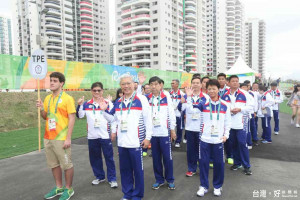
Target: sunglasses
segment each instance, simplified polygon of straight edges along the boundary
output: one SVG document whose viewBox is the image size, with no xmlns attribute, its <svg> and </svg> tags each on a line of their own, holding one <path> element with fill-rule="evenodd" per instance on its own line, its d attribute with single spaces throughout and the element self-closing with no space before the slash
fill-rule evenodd
<svg viewBox="0 0 300 200">
<path fill-rule="evenodd" d="M 92 91 L 96 93 L 96 92 L 100 92 L 99 93 L 103 90 L 97 90 L 93 89 Z"/>
</svg>

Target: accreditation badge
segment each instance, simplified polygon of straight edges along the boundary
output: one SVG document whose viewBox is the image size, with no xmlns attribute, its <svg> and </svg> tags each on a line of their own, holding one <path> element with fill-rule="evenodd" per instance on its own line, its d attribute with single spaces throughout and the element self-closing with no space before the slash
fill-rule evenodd
<svg viewBox="0 0 300 200">
<path fill-rule="evenodd" d="M 219 132 L 218 128 L 217 123 L 213 123 L 211 127 L 211 137 L 219 137 Z"/>
<path fill-rule="evenodd" d="M 200 114 L 198 113 L 193 113 L 192 116 L 192 120 L 196 120 L 200 119 Z"/>
<path fill-rule="evenodd" d="M 94 125 L 95 128 L 99 128 L 101 124 L 100 121 L 100 116 L 95 116 Z"/>
<path fill-rule="evenodd" d="M 153 117 L 153 126 L 156 127 L 162 126 L 161 125 L 159 117 Z"/>
<path fill-rule="evenodd" d="M 121 121 L 121 125 L 120 129 L 121 127 L 121 132 L 127 132 L 128 128 L 128 123 L 127 119 L 122 119 Z"/>
<path fill-rule="evenodd" d="M 48 123 L 49 131 L 55 131 L 56 129 L 56 122 L 55 118 L 50 118 L 49 120 L 48 118 Z"/>
</svg>

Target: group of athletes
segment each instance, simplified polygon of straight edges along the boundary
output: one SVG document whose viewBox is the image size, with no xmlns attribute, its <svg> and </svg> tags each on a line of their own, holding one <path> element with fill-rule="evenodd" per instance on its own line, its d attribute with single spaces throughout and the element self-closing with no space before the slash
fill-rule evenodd
<svg viewBox="0 0 300 200">
<path fill-rule="evenodd" d="M 48 165 L 52 170 L 56 185 L 44 198 L 48 200 L 60 194 L 60 200 L 70 199 L 74 192 L 72 185 L 74 171 L 71 159 L 71 136 L 75 121 L 75 115 L 79 118 L 87 118 L 87 134 L 90 162 L 95 178 L 91 184 L 96 185 L 107 180 L 112 188 L 118 188 L 112 141 L 117 140 L 120 175 L 123 195 L 122 199 L 138 200 L 144 198 L 144 175 L 143 156 L 147 156 L 147 152 L 151 145 L 151 155 L 153 162 L 154 182 L 151 189 L 158 189 L 166 183 L 169 190 L 175 190 L 175 180 L 173 170 L 173 161 L 172 148 L 181 148 L 182 143 L 186 143 L 187 163 L 186 177 L 190 177 L 195 175 L 199 166 L 200 172 L 200 186 L 197 192 L 197 196 L 203 196 L 208 192 L 209 186 L 208 176 L 209 168 L 213 168 L 213 194 L 221 197 L 224 178 L 224 172 L 225 160 L 231 165 L 230 169 L 235 171 L 242 168 L 245 175 L 252 175 L 249 155 L 249 151 L 253 146 L 272 143 L 272 136 L 271 119 L 274 118 L 275 125 L 274 130 L 275 135 L 279 135 L 279 105 L 283 100 L 283 95 L 274 81 L 269 90 L 262 85 L 248 81 L 240 83 L 238 76 L 233 75 L 229 77 L 221 73 L 214 79 L 194 74 L 191 80 L 191 85 L 183 91 L 179 89 L 180 83 L 177 79 L 172 80 L 170 92 L 164 89 L 164 81 L 156 76 L 150 78 L 148 83 L 144 84 L 146 78 L 143 74 L 139 74 L 139 82 L 135 83 L 133 77 L 126 74 L 120 77 L 120 88 L 115 99 L 103 97 L 104 85 L 100 82 L 96 82 L 91 85 L 92 99 L 86 100 L 82 96 L 77 102 L 77 109 L 73 98 L 63 91 L 65 80 L 64 75 L 58 72 L 53 72 L 50 76 L 50 89 L 53 93 L 46 97 L 44 101 L 38 100 L 36 106 L 41 108 L 41 115 L 46 121 L 44 141 L 47 161 Z M 262 135 L 258 138 L 258 117 L 262 122 Z M 65 172 L 66 186 L 62 185 L 62 171 Z M 106 177 L 103 167 L 102 153 L 107 167 Z"/>
</svg>

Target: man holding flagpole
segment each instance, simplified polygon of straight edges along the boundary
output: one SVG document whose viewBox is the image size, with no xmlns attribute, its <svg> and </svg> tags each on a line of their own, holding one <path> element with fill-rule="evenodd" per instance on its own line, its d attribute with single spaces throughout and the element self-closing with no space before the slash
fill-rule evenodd
<svg viewBox="0 0 300 200">
<path fill-rule="evenodd" d="M 50 76 L 50 90 L 53 92 L 45 98 L 44 103 L 39 99 L 37 102 L 36 106 L 40 108 L 40 112 L 42 117 L 46 122 L 44 140 L 44 144 L 46 157 L 48 166 L 52 169 L 52 173 L 55 180 L 56 187 L 55 187 L 43 197 L 46 199 L 51 199 L 61 194 L 59 200 L 69 200 L 74 193 L 72 185 L 74 171 L 71 159 L 71 138 L 75 120 L 75 114 L 76 112 L 74 99 L 63 91 L 63 86 L 65 82 L 65 78 L 63 74 L 59 72 L 53 72 Z M 65 173 L 65 180 L 66 186 L 63 186 L 62 179 L 62 169 Z"/>
</svg>

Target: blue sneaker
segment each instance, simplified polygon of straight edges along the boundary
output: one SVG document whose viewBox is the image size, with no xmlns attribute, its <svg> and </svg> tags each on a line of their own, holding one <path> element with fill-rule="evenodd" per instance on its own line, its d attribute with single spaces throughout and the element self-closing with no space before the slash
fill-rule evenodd
<svg viewBox="0 0 300 200">
<path fill-rule="evenodd" d="M 265 140 L 264 140 L 260 143 L 267 144 L 271 144 L 272 142 Z"/>
<path fill-rule="evenodd" d="M 152 189 L 158 190 L 156 189 L 158 189 L 165 184 L 163 183 L 155 183 L 152 185 Z"/>
<path fill-rule="evenodd" d="M 168 189 L 173 190 L 177 189 L 176 188 L 174 183 L 168 183 Z"/>
</svg>

